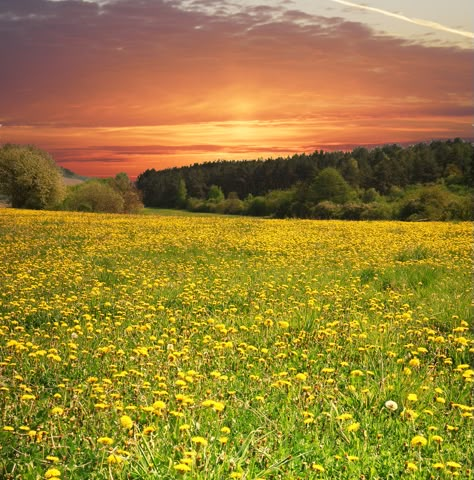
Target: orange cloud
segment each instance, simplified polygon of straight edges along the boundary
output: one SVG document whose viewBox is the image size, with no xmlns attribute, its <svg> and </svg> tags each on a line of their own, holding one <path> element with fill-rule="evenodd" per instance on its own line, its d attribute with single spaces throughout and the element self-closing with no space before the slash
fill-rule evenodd
<svg viewBox="0 0 474 480">
<path fill-rule="evenodd" d="M 318 17 L 278 8 L 249 8 L 231 16 L 224 11 L 213 15 L 184 9 L 180 2 L 122 0 L 104 5 L 68 0 L 60 2 L 4 0 L 0 14 L 0 54 L 8 67 L 0 77 L 0 92 L 5 92 L 0 111 L 0 141 L 34 143 L 51 151 L 57 160 L 80 173 L 106 175 L 125 170 L 133 175 L 150 167 L 160 168 L 222 158 L 251 158 L 291 153 L 331 146 L 413 141 L 471 135 L 472 89 L 472 51 L 436 46 L 421 46 L 391 37 L 378 35 L 363 25 L 336 18 Z"/>
</svg>

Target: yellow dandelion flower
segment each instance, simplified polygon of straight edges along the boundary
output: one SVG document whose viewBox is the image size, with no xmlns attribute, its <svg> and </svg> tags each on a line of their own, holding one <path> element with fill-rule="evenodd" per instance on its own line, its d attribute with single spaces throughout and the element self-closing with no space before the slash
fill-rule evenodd
<svg viewBox="0 0 474 480">
<path fill-rule="evenodd" d="M 21 400 L 26 401 L 30 400 L 34 400 L 36 397 L 33 395 L 29 394 L 25 394 L 21 396 Z"/>
<path fill-rule="evenodd" d="M 163 401 L 159 401 L 161 400 L 154 402 L 152 405 L 154 409 L 165 409 L 166 407 L 166 403 Z"/>
<path fill-rule="evenodd" d="M 344 413 L 337 416 L 336 419 L 342 421 L 349 420 L 353 418 L 352 414 L 348 413 Z"/>
<path fill-rule="evenodd" d="M 228 443 L 228 437 L 226 436 L 221 436 L 223 437 L 219 437 L 219 441 L 221 444 L 225 444 Z"/>
<path fill-rule="evenodd" d="M 174 465 L 173 469 L 174 468 L 177 471 L 182 473 L 191 471 L 192 470 L 190 466 L 185 463 L 181 463 Z"/>
<path fill-rule="evenodd" d="M 134 424 L 132 419 L 128 415 L 124 415 L 120 417 L 120 423 L 123 428 L 128 429 L 132 429 Z"/>
<path fill-rule="evenodd" d="M 232 431 L 231 430 L 229 427 L 225 426 L 220 429 L 220 432 L 224 434 L 228 434 Z"/>
<path fill-rule="evenodd" d="M 445 465 L 443 463 L 439 462 L 432 464 L 432 467 L 437 470 L 441 470 L 445 468 Z"/>
<path fill-rule="evenodd" d="M 418 401 L 418 397 L 417 394 L 412 393 L 408 394 L 407 399 L 407 400 L 411 402 L 415 402 Z"/>
<path fill-rule="evenodd" d="M 115 442 L 114 441 L 112 438 L 108 437 L 99 437 L 97 440 L 97 442 L 103 445 L 111 445 Z"/>
<path fill-rule="evenodd" d="M 3 431 L 9 431 L 11 432 L 15 430 L 13 427 L 9 426 L 4 426 L 3 429 Z"/>
<path fill-rule="evenodd" d="M 437 443 L 440 444 L 443 442 L 443 438 L 440 436 L 438 435 L 434 435 L 429 438 L 432 440 L 432 441 Z"/>
<path fill-rule="evenodd" d="M 356 422 L 357 423 L 353 423 L 348 426 L 347 429 L 348 432 L 355 432 L 359 430 L 360 428 L 360 423 Z"/>
<path fill-rule="evenodd" d="M 408 461 L 405 465 L 407 470 L 413 472 L 418 470 L 418 468 L 416 464 L 412 462 Z"/>
<path fill-rule="evenodd" d="M 44 477 L 47 479 L 51 479 L 54 477 L 59 477 L 61 476 L 61 472 L 57 469 L 55 468 L 51 468 L 46 471 Z"/>
<path fill-rule="evenodd" d="M 59 416 L 63 414 L 64 413 L 64 409 L 60 407 L 56 407 L 52 408 L 50 413 L 53 415 L 57 415 Z"/>
<path fill-rule="evenodd" d="M 311 469 L 318 472 L 322 473 L 326 470 L 325 469 L 322 465 L 314 463 L 311 464 Z"/>
<path fill-rule="evenodd" d="M 452 461 L 448 461 L 447 463 L 446 461 L 446 466 L 451 469 L 456 470 L 454 469 L 458 469 L 462 467 L 462 465 L 456 462 Z"/>
<path fill-rule="evenodd" d="M 410 443 L 411 447 L 422 447 L 426 445 L 428 443 L 426 438 L 420 435 L 416 435 L 418 436 L 413 437 Z"/>
<path fill-rule="evenodd" d="M 417 357 L 413 358 L 409 361 L 409 366 L 413 367 L 417 367 L 420 366 L 420 361 Z"/>
<path fill-rule="evenodd" d="M 208 442 L 204 437 L 198 436 L 192 437 L 192 442 L 198 445 L 205 446 L 209 445 L 208 444 Z"/>
<path fill-rule="evenodd" d="M 110 464 L 119 464 L 123 462 L 123 458 L 121 456 L 114 454 L 112 454 L 107 457 L 107 462 Z"/>
<path fill-rule="evenodd" d="M 59 457 L 55 456 L 48 455 L 45 459 L 53 463 L 58 463 L 60 461 Z"/>
</svg>

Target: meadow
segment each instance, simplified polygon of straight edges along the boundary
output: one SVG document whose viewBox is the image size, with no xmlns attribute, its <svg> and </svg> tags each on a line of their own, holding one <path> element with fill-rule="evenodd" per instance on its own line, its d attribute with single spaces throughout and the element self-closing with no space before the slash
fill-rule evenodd
<svg viewBox="0 0 474 480">
<path fill-rule="evenodd" d="M 474 350 L 471 317 L 472 224 L 279 220 L 221 217 L 137 216 L 24 211 L 5 209 L 0 211 L 0 479 L 109 479 L 419 479 L 472 478 L 474 452 L 472 391 L 474 370 L 469 364 Z"/>
</svg>

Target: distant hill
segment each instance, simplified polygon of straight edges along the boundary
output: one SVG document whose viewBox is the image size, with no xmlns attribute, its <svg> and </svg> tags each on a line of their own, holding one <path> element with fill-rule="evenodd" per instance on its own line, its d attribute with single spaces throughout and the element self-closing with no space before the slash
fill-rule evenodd
<svg viewBox="0 0 474 480">
<path fill-rule="evenodd" d="M 59 167 L 61 172 L 63 176 L 63 181 L 64 185 L 69 186 L 76 185 L 88 180 L 89 180 L 89 177 L 79 175 L 68 169 L 63 167 Z"/>
<path fill-rule="evenodd" d="M 70 179 L 80 180 L 81 181 L 85 181 L 89 179 L 89 177 L 79 175 L 68 169 L 60 166 L 59 168 L 62 173 L 63 177 Z"/>
</svg>

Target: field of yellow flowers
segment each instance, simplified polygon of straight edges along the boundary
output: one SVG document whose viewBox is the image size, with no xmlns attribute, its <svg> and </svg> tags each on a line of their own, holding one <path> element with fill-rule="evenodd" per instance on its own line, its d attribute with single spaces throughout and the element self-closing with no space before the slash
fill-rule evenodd
<svg viewBox="0 0 474 480">
<path fill-rule="evenodd" d="M 330 222 L 208 217 L 122 216 L 1 209 L 0 213 L 0 479 L 203 479 L 420 479 L 471 478 L 474 457 L 472 389 L 474 340 L 469 324 L 472 305 L 471 272 L 472 224 L 464 223 Z"/>
</svg>

